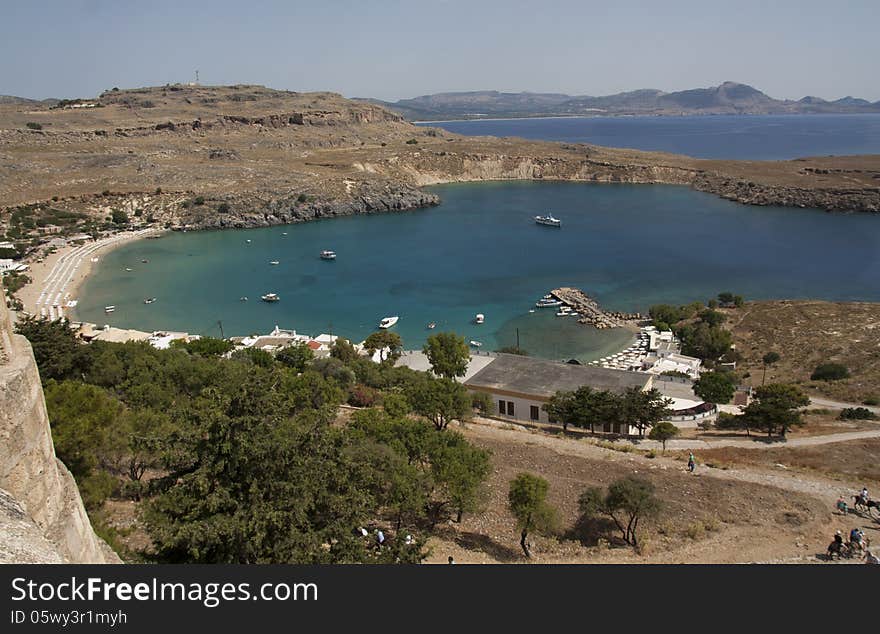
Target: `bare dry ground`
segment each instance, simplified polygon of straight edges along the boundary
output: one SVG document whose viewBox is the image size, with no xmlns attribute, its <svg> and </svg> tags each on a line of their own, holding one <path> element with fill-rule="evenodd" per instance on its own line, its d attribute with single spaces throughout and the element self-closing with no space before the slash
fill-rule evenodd
<svg viewBox="0 0 880 634">
<path fill-rule="evenodd" d="M 458 563 L 526 562 L 518 546 L 519 535 L 508 509 L 506 497 L 510 481 L 522 470 L 538 474 L 550 482 L 550 502 L 559 509 L 560 523 L 555 537 L 532 536 L 535 563 L 696 563 L 725 563 L 759 561 L 810 561 L 825 548 L 835 528 L 846 526 L 846 521 L 831 514 L 828 497 L 780 488 L 757 476 L 753 482 L 735 478 L 734 472 L 703 468 L 694 476 L 687 473 L 682 462 L 658 457 L 652 460 L 641 455 L 601 449 L 583 441 L 472 424 L 464 431 L 470 440 L 492 451 L 493 471 L 489 481 L 486 511 L 464 518 L 461 524 L 448 523 L 431 542 L 431 562 L 442 563 L 451 555 Z M 613 480 L 634 473 L 651 479 L 664 506 L 661 516 L 647 526 L 644 552 L 640 554 L 613 541 L 611 548 L 597 545 L 595 532 L 577 529 L 577 497 L 589 486 L 605 486 Z"/>
<path fill-rule="evenodd" d="M 700 458 L 719 467 L 732 465 L 754 467 L 776 471 L 781 469 L 821 475 L 841 482 L 841 494 L 854 495 L 863 485 L 874 491 L 880 491 L 880 439 L 867 439 L 812 446 L 745 449 L 737 447 L 724 447 L 699 451 Z M 856 489 L 845 488 L 847 484 L 856 485 Z"/>
<path fill-rule="evenodd" d="M 737 370 L 750 373 L 751 385 L 761 385 L 763 371 L 761 357 L 770 350 L 781 354 L 781 360 L 767 370 L 767 382 L 789 382 L 801 385 L 808 394 L 849 402 L 860 403 L 866 399 L 880 398 L 880 303 L 849 302 L 841 303 L 805 300 L 787 301 L 748 302 L 744 308 L 730 312 L 727 326 L 733 331 L 735 346 L 744 357 Z M 809 377 L 818 364 L 831 361 L 844 364 L 851 372 L 851 378 L 838 381 L 811 381 Z"/>
</svg>

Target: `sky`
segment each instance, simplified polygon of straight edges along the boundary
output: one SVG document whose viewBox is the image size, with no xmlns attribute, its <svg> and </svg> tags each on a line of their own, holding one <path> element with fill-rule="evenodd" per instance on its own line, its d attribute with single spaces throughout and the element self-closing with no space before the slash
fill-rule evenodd
<svg viewBox="0 0 880 634">
<path fill-rule="evenodd" d="M 776 98 L 797 99 L 809 94 L 832 100 L 849 95 L 880 101 L 879 38 L 880 0 L 738 0 L 734 1 L 648 0 L 354 0 L 0 0 L 0 93 L 33 98 L 92 97 L 107 89 L 194 81 L 196 69 L 202 84 L 247 83 L 298 91 L 328 90 L 345 95 L 393 100 L 438 92 L 477 90 L 556 92 L 578 95 L 604 95 L 643 87 L 670 91 L 717 85 L 727 80 L 749 84 Z"/>
</svg>

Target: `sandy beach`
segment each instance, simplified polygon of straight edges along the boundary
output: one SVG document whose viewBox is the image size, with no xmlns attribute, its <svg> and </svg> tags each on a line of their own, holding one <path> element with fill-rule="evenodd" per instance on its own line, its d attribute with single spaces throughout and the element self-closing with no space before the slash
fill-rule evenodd
<svg viewBox="0 0 880 634">
<path fill-rule="evenodd" d="M 17 296 L 23 303 L 25 312 L 38 316 L 44 316 L 53 319 L 67 315 L 69 310 L 74 307 L 80 287 L 102 255 L 126 243 L 159 233 L 161 230 L 151 228 L 121 233 L 96 241 L 91 241 L 79 246 L 71 245 L 59 249 L 45 258 L 44 262 L 32 262 L 27 273 L 33 281 L 18 292 Z"/>
</svg>

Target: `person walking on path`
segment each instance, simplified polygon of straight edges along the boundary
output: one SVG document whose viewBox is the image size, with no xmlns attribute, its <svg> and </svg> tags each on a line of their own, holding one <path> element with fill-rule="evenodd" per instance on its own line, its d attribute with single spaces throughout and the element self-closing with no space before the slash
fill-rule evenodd
<svg viewBox="0 0 880 634">
<path fill-rule="evenodd" d="M 692 473 L 695 471 L 695 460 L 694 456 L 692 452 L 690 452 L 687 467 L 689 472 Z"/>
</svg>

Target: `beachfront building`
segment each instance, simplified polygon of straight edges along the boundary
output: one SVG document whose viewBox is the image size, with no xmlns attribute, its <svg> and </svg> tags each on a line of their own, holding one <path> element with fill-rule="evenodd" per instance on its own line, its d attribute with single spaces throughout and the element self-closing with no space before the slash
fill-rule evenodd
<svg viewBox="0 0 880 634">
<path fill-rule="evenodd" d="M 305 344 L 310 348 L 316 358 L 323 358 L 329 356 L 333 344 L 339 337 L 329 334 L 321 334 L 316 337 L 297 333 L 295 330 L 281 329 L 276 325 L 273 331 L 265 335 L 255 335 L 244 337 L 234 337 L 229 340 L 235 344 L 236 349 L 251 348 L 259 349 L 273 354 L 284 348 L 298 344 Z"/>
<path fill-rule="evenodd" d="M 653 375 L 587 365 L 576 365 L 516 355 L 498 354 L 477 372 L 464 380 L 464 385 L 470 390 L 489 394 L 493 401 L 493 415 L 514 421 L 541 423 L 550 423 L 547 414 L 542 407 L 558 391 L 573 391 L 585 385 L 594 389 L 621 393 L 628 388 L 648 389 L 652 387 Z M 625 435 L 630 433 L 629 426 L 609 423 L 597 431 Z"/>
<path fill-rule="evenodd" d="M 22 263 L 11 259 L 0 259 L 0 274 L 4 274 L 12 272 L 22 272 L 28 270 L 28 265 Z"/>
</svg>

